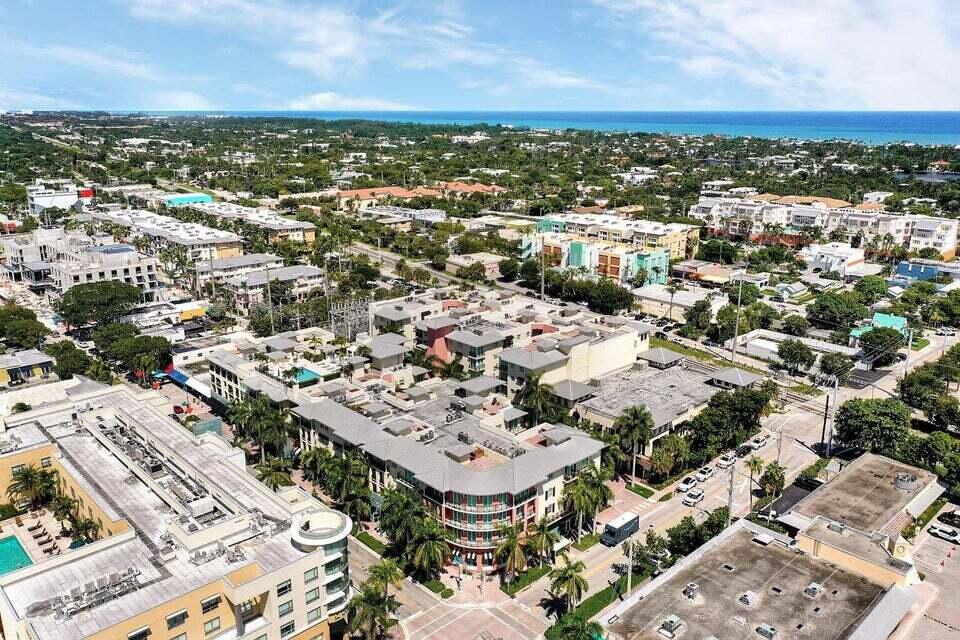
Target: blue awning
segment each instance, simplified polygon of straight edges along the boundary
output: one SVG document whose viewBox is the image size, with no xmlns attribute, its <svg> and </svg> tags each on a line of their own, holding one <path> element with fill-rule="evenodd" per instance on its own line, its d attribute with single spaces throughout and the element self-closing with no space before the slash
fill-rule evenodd
<svg viewBox="0 0 960 640">
<path fill-rule="evenodd" d="M 187 384 L 189 377 L 185 374 L 176 369 L 172 369 L 168 374 L 170 378 L 179 384 Z"/>
</svg>

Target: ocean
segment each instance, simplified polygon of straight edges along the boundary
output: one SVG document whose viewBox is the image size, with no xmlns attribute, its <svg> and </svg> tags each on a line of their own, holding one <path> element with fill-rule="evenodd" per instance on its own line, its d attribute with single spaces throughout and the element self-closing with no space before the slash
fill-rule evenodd
<svg viewBox="0 0 960 640">
<path fill-rule="evenodd" d="M 571 129 L 701 135 L 710 134 L 816 140 L 844 139 L 874 144 L 905 142 L 927 145 L 939 144 L 960 145 L 960 111 L 757 111 L 713 111 L 705 112 L 683 111 L 616 111 L 365 111 L 217 111 L 201 112 L 161 111 L 148 113 L 152 115 L 222 115 L 248 117 L 293 117 L 326 120 L 359 119 L 430 124 L 449 124 L 468 125 L 484 123 L 547 129 Z"/>
</svg>

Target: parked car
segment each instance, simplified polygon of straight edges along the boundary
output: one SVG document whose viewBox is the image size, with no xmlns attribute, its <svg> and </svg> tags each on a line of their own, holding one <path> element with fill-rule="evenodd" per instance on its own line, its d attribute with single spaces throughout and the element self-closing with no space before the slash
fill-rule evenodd
<svg viewBox="0 0 960 640">
<path fill-rule="evenodd" d="M 678 484 L 676 488 L 676 493 L 684 493 L 694 488 L 697 483 L 697 479 L 693 476 L 687 476 L 681 480 Z"/>
<path fill-rule="evenodd" d="M 721 469 L 726 469 L 734 465 L 737 457 L 736 452 L 728 452 L 721 455 L 717 461 L 716 466 Z"/>
<path fill-rule="evenodd" d="M 928 527 L 928 533 L 933 536 L 953 543 L 960 543 L 960 531 L 951 527 L 935 522 Z"/>
<path fill-rule="evenodd" d="M 736 453 L 736 457 L 742 458 L 750 454 L 754 450 L 748 443 L 737 448 Z"/>
<path fill-rule="evenodd" d="M 949 328 L 941 327 L 936 331 L 936 335 L 941 336 L 947 336 L 952 337 L 956 335 L 956 331 Z"/>
<path fill-rule="evenodd" d="M 696 477 L 699 482 L 704 482 L 710 478 L 714 475 L 714 469 L 709 466 L 705 466 L 697 470 Z"/>
<path fill-rule="evenodd" d="M 700 488 L 694 488 L 686 493 L 682 500 L 682 503 L 687 506 L 694 506 L 704 499 L 704 491 Z"/>
<path fill-rule="evenodd" d="M 655 333 L 655 337 L 659 339 L 664 340 L 668 339 L 668 338 L 667 334 L 663 331 L 658 331 Z"/>
<path fill-rule="evenodd" d="M 751 449 L 755 451 L 758 450 L 767 444 L 768 436 L 764 435 L 759 435 L 755 437 L 748 443 Z"/>
<path fill-rule="evenodd" d="M 825 483 L 820 479 L 807 476 L 800 476 L 792 483 L 798 487 L 810 491 L 814 490 Z"/>
<path fill-rule="evenodd" d="M 939 521 L 951 527 L 960 528 L 960 512 L 956 511 L 950 511 L 938 514 L 936 518 Z"/>
</svg>

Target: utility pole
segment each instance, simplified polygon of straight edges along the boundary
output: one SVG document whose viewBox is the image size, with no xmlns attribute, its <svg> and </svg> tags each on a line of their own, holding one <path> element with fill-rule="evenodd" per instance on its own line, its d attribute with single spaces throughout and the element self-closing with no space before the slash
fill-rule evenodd
<svg viewBox="0 0 960 640">
<path fill-rule="evenodd" d="M 630 593 L 632 589 L 632 572 L 633 564 L 634 542 L 630 541 L 628 545 L 628 557 L 627 578 L 627 582 L 626 597 L 629 597 Z"/>
<path fill-rule="evenodd" d="M 540 281 L 540 295 L 542 301 L 545 297 L 545 258 L 544 251 L 545 247 L 543 243 L 541 243 L 541 250 L 540 254 L 541 258 Z"/>
<path fill-rule="evenodd" d="M 736 465 L 735 463 L 729 467 L 729 476 L 728 499 L 727 505 L 728 509 L 725 529 L 731 525 L 734 497 L 733 499 L 734 493 L 735 469 Z M 752 491 L 752 487 L 748 488 Z"/>
<path fill-rule="evenodd" d="M 906 357 L 904 361 L 903 376 L 905 377 L 909 370 L 911 352 L 912 350 L 912 344 L 913 330 L 911 327 L 908 331 L 907 342 L 907 352 Z"/>
<path fill-rule="evenodd" d="M 731 363 L 736 363 L 736 350 L 739 331 L 739 326 L 741 310 L 741 306 L 743 279 L 742 278 L 739 282 L 737 304 L 737 310 L 735 322 L 735 332 L 733 338 L 731 349 Z"/>
<path fill-rule="evenodd" d="M 269 265 L 266 269 L 266 285 L 268 308 L 272 335 L 276 334 L 275 329 L 273 307 L 270 282 L 270 272 Z"/>
<path fill-rule="evenodd" d="M 822 426 L 821 439 L 821 451 L 825 451 L 826 445 L 826 434 L 828 417 L 830 406 L 830 396 L 826 394 L 825 399 L 825 405 L 824 409 Z"/>
<path fill-rule="evenodd" d="M 830 413 L 829 430 L 826 446 L 826 457 L 830 458 L 832 451 L 832 443 L 834 428 L 835 417 L 837 409 L 837 399 L 839 380 L 837 376 L 833 376 L 834 381 L 833 402 L 833 406 Z"/>
</svg>

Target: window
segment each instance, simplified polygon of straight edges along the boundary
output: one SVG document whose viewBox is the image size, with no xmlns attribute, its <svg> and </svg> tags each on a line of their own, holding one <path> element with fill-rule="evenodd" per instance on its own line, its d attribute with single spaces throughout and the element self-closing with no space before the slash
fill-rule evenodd
<svg viewBox="0 0 960 640">
<path fill-rule="evenodd" d="M 294 633 L 295 629 L 295 623 L 291 622 L 284 625 L 280 627 L 280 633 L 281 637 L 285 637 L 290 635 Z"/>
<path fill-rule="evenodd" d="M 149 627 L 143 627 L 132 632 L 127 635 L 128 640 L 145 640 L 151 635 L 151 631 Z"/>
<path fill-rule="evenodd" d="M 293 601 L 287 601 L 280 604 L 278 608 L 280 618 L 283 617 L 293 612 Z"/>
<path fill-rule="evenodd" d="M 217 595 L 203 600 L 201 602 L 202 613 L 206 614 L 217 609 L 221 601 L 221 597 Z"/>
<path fill-rule="evenodd" d="M 285 595 L 290 592 L 292 588 L 290 580 L 288 580 L 277 586 L 277 595 L 281 596 Z"/>
<path fill-rule="evenodd" d="M 186 609 L 185 609 L 173 614 L 166 617 L 167 625 L 168 629 L 173 629 L 184 624 L 188 617 L 188 613 Z"/>
<path fill-rule="evenodd" d="M 251 601 L 246 601 L 241 603 L 239 607 L 239 614 L 242 620 L 246 620 L 253 616 L 254 613 L 253 604 Z"/>
<path fill-rule="evenodd" d="M 304 583 L 308 583 L 312 582 L 316 580 L 318 576 L 318 568 L 313 568 L 304 573 Z"/>
<path fill-rule="evenodd" d="M 306 603 L 311 603 L 319 598 L 319 588 L 314 588 L 306 593 Z"/>
<path fill-rule="evenodd" d="M 185 633 L 181 633 L 174 637 L 169 640 L 186 640 L 188 635 L 184 632 Z"/>
<path fill-rule="evenodd" d="M 42 468 L 48 468 L 52 465 L 52 461 L 50 457 L 43 457 L 41 460 L 41 464 Z"/>
<path fill-rule="evenodd" d="M 309 611 L 307 617 L 307 622 L 311 623 L 315 622 L 320 619 L 321 615 L 321 608 L 319 607 Z"/>
<path fill-rule="evenodd" d="M 220 619 L 221 618 L 217 617 L 204 623 L 204 631 L 205 635 L 209 635 L 219 630 L 220 628 Z"/>
</svg>

